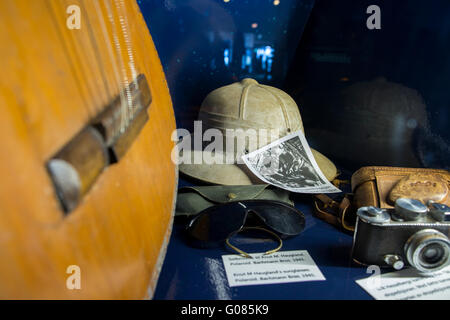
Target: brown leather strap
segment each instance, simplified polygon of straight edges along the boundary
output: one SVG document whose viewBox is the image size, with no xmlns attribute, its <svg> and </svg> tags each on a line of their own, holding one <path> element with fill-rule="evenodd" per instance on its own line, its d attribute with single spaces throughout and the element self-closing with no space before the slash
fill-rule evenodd
<svg viewBox="0 0 450 320">
<path fill-rule="evenodd" d="M 334 215 L 324 210 L 332 208 L 336 208 L 337 202 L 336 202 L 327 196 L 322 194 L 319 194 L 314 196 L 314 203 L 315 215 L 319 218 L 327 222 L 328 223 L 335 225 L 339 225 L 340 224 L 338 220 L 337 216 Z"/>
<path fill-rule="evenodd" d="M 348 216 L 348 214 L 351 209 L 351 203 L 350 196 L 351 195 L 347 194 L 340 203 L 339 206 L 339 210 L 340 220 L 342 227 L 346 230 L 350 231 L 354 231 L 355 229 L 355 225 L 356 221 L 353 219 L 352 221 L 352 218 L 346 219 Z"/>
<path fill-rule="evenodd" d="M 314 196 L 314 203 L 315 215 L 319 218 L 331 224 L 342 228 L 348 231 L 354 231 L 354 221 L 352 221 L 352 217 L 349 216 L 349 212 L 351 209 L 351 194 L 346 195 L 341 202 L 337 202 L 332 199 L 328 196 L 324 194 L 319 194 Z"/>
</svg>

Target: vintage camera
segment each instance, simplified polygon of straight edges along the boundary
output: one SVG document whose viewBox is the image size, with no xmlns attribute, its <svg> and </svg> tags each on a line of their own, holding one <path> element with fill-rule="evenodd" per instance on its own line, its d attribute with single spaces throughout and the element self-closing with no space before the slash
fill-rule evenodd
<svg viewBox="0 0 450 320">
<path fill-rule="evenodd" d="M 437 271 L 450 264 L 450 208 L 446 205 L 430 202 L 426 205 L 417 200 L 401 198 L 396 201 L 394 209 L 383 209 L 375 207 L 360 207 L 357 212 L 357 221 L 354 236 L 352 256 L 355 262 L 366 265 L 390 266 L 397 270 L 401 269 L 406 265 L 412 266 L 422 273 Z"/>
</svg>

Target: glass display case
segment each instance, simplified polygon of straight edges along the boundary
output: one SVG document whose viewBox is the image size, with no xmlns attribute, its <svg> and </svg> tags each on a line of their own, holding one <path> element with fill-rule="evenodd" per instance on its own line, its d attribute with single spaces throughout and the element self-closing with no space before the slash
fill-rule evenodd
<svg viewBox="0 0 450 320">
<path fill-rule="evenodd" d="M 348 180 L 359 168 L 372 166 L 439 169 L 448 172 L 450 165 L 450 136 L 448 126 L 450 107 L 450 62 L 446 56 L 450 46 L 450 3 L 445 0 L 437 0 L 427 4 L 422 1 L 280 0 L 163 0 L 140 0 L 139 4 L 151 32 L 165 71 L 174 106 L 177 127 L 192 131 L 203 100 L 214 89 L 248 78 L 281 89 L 290 95 L 298 106 L 309 145 L 318 150 L 334 162 L 340 174 L 339 181 Z M 352 261 L 353 232 L 338 228 L 316 216 L 311 195 L 292 194 L 291 198 L 306 217 L 306 228 L 301 235 L 284 242 L 283 250 L 307 250 L 323 274 L 325 281 L 230 287 L 221 256 L 231 253 L 224 248 L 205 250 L 189 247 L 184 238 L 185 219 L 177 217 L 156 293 L 155 299 L 369 299 L 370 295 L 357 284 L 356 280 L 369 276 L 372 271 Z M 267 244 L 263 241 L 246 239 L 243 244 L 255 251 L 265 250 Z M 180 175 L 179 187 L 199 184 L 184 175 Z M 340 185 L 344 195 L 353 193 L 350 183 Z"/>
<path fill-rule="evenodd" d="M 161 306 L 166 317 L 200 316 L 257 315 L 273 317 L 280 311 L 274 302 L 247 304 L 241 300 L 355 300 L 450 299 L 450 78 L 450 0 L 383 0 L 0 0 L 0 130 L 3 136 L 0 153 L 0 299 L 116 299 L 181 300 L 173 302 L 149 301 L 145 305 Z M 203 301 L 197 305 L 184 300 L 238 300 L 233 302 Z M 285 303 L 289 307 L 298 308 L 297 302 Z"/>
</svg>

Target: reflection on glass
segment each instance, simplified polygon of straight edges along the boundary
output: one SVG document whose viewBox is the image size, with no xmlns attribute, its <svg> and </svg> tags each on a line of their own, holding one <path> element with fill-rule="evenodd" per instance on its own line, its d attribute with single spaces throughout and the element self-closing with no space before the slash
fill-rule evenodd
<svg viewBox="0 0 450 320">
<path fill-rule="evenodd" d="M 217 88 L 240 80 L 246 77 L 254 78 L 259 82 L 279 87 L 283 85 L 289 65 L 293 58 L 308 17 L 314 4 L 314 0 L 251 0 L 247 1 L 187 0 L 140 0 L 139 4 L 149 27 L 162 62 L 172 97 L 178 126 L 190 130 L 197 115 L 198 109 L 202 101 L 208 93 Z"/>
</svg>

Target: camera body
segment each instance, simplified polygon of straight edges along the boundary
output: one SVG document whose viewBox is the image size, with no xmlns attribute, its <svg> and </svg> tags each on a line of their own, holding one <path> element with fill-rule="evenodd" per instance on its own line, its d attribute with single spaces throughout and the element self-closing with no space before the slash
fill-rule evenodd
<svg viewBox="0 0 450 320">
<path fill-rule="evenodd" d="M 357 221 L 354 236 L 352 254 L 354 262 L 366 265 L 377 265 L 381 267 L 392 267 L 399 270 L 408 265 L 414 267 L 420 272 L 433 272 L 441 269 L 450 264 L 450 208 L 446 205 L 435 203 L 430 203 L 426 206 L 417 200 L 401 198 L 396 201 L 394 209 L 383 209 L 375 207 L 360 207 L 357 212 Z"/>
</svg>

